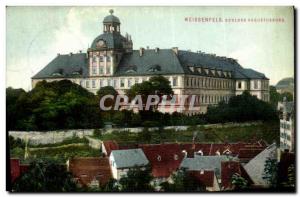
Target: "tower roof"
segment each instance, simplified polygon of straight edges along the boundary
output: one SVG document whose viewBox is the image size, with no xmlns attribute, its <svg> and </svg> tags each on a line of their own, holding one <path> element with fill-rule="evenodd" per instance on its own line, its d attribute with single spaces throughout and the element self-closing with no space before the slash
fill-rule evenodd
<svg viewBox="0 0 300 197">
<path fill-rule="evenodd" d="M 103 21 L 103 23 L 116 23 L 120 24 L 120 22 L 119 18 L 113 15 L 113 10 L 111 9 L 110 11 L 109 9 L 110 15 L 106 16 Z"/>
</svg>

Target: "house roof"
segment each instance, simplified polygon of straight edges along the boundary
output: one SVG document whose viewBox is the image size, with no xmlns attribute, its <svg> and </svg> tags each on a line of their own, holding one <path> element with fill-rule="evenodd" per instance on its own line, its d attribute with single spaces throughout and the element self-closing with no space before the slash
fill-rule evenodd
<svg viewBox="0 0 300 197">
<path fill-rule="evenodd" d="M 183 155 L 180 148 L 179 144 L 158 144 L 156 145 L 140 145 L 140 146 L 145 154 L 150 163 L 152 170 L 152 175 L 155 177 L 169 177 L 172 173 L 178 169 L 183 158 Z"/>
<path fill-rule="evenodd" d="M 246 171 L 249 175 L 253 181 L 256 185 L 268 185 L 267 181 L 264 178 L 263 180 L 265 164 L 268 158 L 272 159 L 276 159 L 276 145 L 275 143 L 269 146 L 264 150 L 247 163 L 244 167 Z"/>
<path fill-rule="evenodd" d="M 189 67 L 205 69 L 207 68 L 214 69 L 221 71 L 231 72 L 233 78 L 240 79 L 267 79 L 264 74 L 258 72 L 251 69 L 245 69 L 232 58 L 220 57 L 208 54 L 179 50 L 177 54 L 171 49 L 143 49 L 143 53 L 141 56 L 139 50 L 134 50 L 130 53 L 124 53 L 120 61 L 114 74 L 116 76 L 130 76 L 153 75 L 162 74 L 160 75 L 177 74 L 201 75 L 219 77 L 224 77 L 223 73 L 214 75 L 211 73 L 200 72 L 195 68 L 193 72 Z M 55 58 L 44 68 L 34 76 L 32 77 L 33 79 L 54 78 L 74 78 L 79 77 L 83 78 L 88 77 L 88 61 L 85 53 L 77 53 L 79 54 L 65 55 L 59 55 Z M 106 32 L 95 38 L 91 46 L 91 49 L 96 49 L 97 42 L 102 39 L 106 44 L 106 49 L 123 49 L 123 43 L 127 39 L 118 33 Z"/>
<path fill-rule="evenodd" d="M 180 168 L 183 168 L 189 171 L 209 170 L 214 170 L 217 176 L 221 175 L 220 174 L 221 168 L 221 162 L 223 161 L 227 161 L 230 159 L 232 159 L 232 157 L 227 156 L 223 155 L 217 156 L 203 156 L 195 155 L 194 158 L 184 158 L 181 164 L 180 163 Z"/>
<path fill-rule="evenodd" d="M 126 38 L 124 37 L 119 33 L 106 32 L 98 36 L 94 39 L 90 48 L 92 49 L 96 49 L 97 47 L 97 42 L 101 40 L 105 41 L 106 49 L 122 49 L 123 47 L 123 42 L 126 41 Z"/>
<path fill-rule="evenodd" d="M 241 175 L 240 164 L 239 162 L 233 161 L 227 161 L 225 162 L 221 162 L 221 182 L 224 189 L 229 188 L 227 189 L 231 188 L 232 176 L 236 173 L 240 175 Z"/>
<path fill-rule="evenodd" d="M 18 159 L 10 159 L 11 176 L 11 182 L 13 182 L 21 175 L 20 164 L 20 160 Z"/>
<path fill-rule="evenodd" d="M 142 150 L 143 149 L 137 148 L 139 149 L 118 150 L 113 150 L 111 153 L 110 157 L 114 158 L 114 161 L 117 169 L 122 168 L 128 168 L 138 166 L 145 166 L 149 164 L 149 162 L 144 153 Z"/>
<path fill-rule="evenodd" d="M 111 171 L 108 158 L 92 157 L 81 157 L 79 158 L 74 158 L 69 160 L 69 171 L 73 173 L 73 174 L 78 180 L 82 185 L 87 186 L 95 179 L 99 181 L 99 185 L 104 185 L 112 178 Z"/>
<path fill-rule="evenodd" d="M 111 151 L 115 150 L 119 150 L 119 146 L 117 142 L 114 140 L 110 140 L 108 141 L 103 141 L 103 145 L 106 151 L 108 157 L 111 153 Z"/>
<path fill-rule="evenodd" d="M 202 170 L 198 171 L 190 171 L 188 172 L 191 177 L 192 177 L 198 182 L 206 186 L 207 187 L 212 187 L 214 186 L 215 174 L 213 170 L 207 170 L 201 171 Z"/>
<path fill-rule="evenodd" d="M 120 76 L 130 76 L 142 75 L 165 74 L 184 74 L 185 72 L 178 59 L 174 52 L 170 49 L 161 49 L 156 52 L 152 49 L 143 49 L 143 54 L 141 57 L 139 50 L 133 50 L 132 53 L 124 54 L 119 64 L 115 75 Z"/>
<path fill-rule="evenodd" d="M 58 55 L 47 65 L 40 71 L 35 75 L 31 78 L 33 79 L 54 78 L 73 78 L 84 77 L 88 76 L 88 71 L 86 55 L 85 53 L 78 53 L 76 54 Z"/>
</svg>

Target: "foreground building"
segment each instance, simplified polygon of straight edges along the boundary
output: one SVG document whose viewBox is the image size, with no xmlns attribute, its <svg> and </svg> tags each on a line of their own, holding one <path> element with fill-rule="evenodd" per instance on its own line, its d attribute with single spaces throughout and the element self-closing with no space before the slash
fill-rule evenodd
<svg viewBox="0 0 300 197">
<path fill-rule="evenodd" d="M 287 150 L 293 152 L 295 147 L 295 135 L 294 131 L 295 126 L 294 119 L 294 103 L 292 102 L 288 102 L 287 103 L 286 98 L 284 98 L 284 101 L 278 103 L 278 109 L 280 112 L 280 149 L 283 151 Z"/>
<path fill-rule="evenodd" d="M 121 95 L 134 84 L 149 80 L 150 76 L 161 75 L 168 79 L 175 95 L 196 95 L 195 104 L 201 108 L 196 111 L 188 111 L 185 107 L 177 108 L 172 111 L 165 110 L 164 112 L 171 112 L 175 111 L 184 112 L 192 114 L 197 113 L 205 113 L 208 105 L 216 104 L 222 100 L 227 102 L 231 96 L 238 95 L 247 90 L 253 95 L 262 100 L 269 101 L 269 79 L 263 74 L 253 70 L 243 68 L 235 59 L 224 57 L 220 57 L 213 54 L 207 54 L 201 51 L 195 52 L 184 50 L 180 50 L 176 47 L 169 49 L 158 49 L 141 48 L 138 50 L 133 50 L 133 42 L 130 35 L 126 34 L 124 37 L 121 33 L 121 24 L 119 18 L 113 15 L 112 9 L 109 15 L 104 18 L 103 23 L 103 33 L 96 37 L 89 48 L 86 53 L 81 52 L 75 54 L 71 53 L 66 55 L 59 54 L 47 65 L 42 70 L 32 77 L 32 88 L 39 82 L 44 80 L 49 81 L 68 79 L 95 93 L 102 87 L 107 86 L 113 86 Z"/>
</svg>

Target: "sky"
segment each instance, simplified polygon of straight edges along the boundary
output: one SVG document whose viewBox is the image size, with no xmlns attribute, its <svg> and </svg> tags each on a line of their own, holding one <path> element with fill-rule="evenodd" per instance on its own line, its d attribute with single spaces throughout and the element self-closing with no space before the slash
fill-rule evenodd
<svg viewBox="0 0 300 197">
<path fill-rule="evenodd" d="M 154 7 L 57 7 L 10 7 L 6 7 L 6 87 L 21 88 L 27 90 L 31 89 L 31 78 L 56 57 L 57 53 L 66 54 L 71 52 L 86 51 L 96 37 L 103 32 L 102 19 L 109 14 L 109 9 L 114 9 L 114 14 L 121 20 L 121 34 L 129 33 L 132 37 L 134 49 L 150 47 L 168 48 L 177 47 L 182 50 L 200 51 L 233 58 L 237 60 L 244 68 L 250 68 L 263 73 L 270 79 L 270 84 L 275 85 L 281 78 L 294 77 L 294 20 L 292 7 Z M 239 19 L 239 17 L 246 20 L 256 18 L 280 18 L 285 22 L 225 22 L 226 19 Z M 196 18 L 221 18 L 223 22 L 189 22 L 184 19 L 188 17 Z"/>
</svg>

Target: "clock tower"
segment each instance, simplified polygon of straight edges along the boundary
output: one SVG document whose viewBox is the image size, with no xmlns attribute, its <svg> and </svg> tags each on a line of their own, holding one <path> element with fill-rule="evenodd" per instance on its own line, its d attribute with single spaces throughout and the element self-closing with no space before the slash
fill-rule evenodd
<svg viewBox="0 0 300 197">
<path fill-rule="evenodd" d="M 95 38 L 91 46 L 88 50 L 89 72 L 90 76 L 112 76 L 115 72 L 118 65 L 124 53 L 132 53 L 132 43 L 131 36 L 127 34 L 124 38 L 121 34 L 120 24 L 121 25 L 119 18 L 113 15 L 113 11 L 112 9 L 108 11 L 110 14 L 103 19 L 103 33 Z"/>
</svg>

